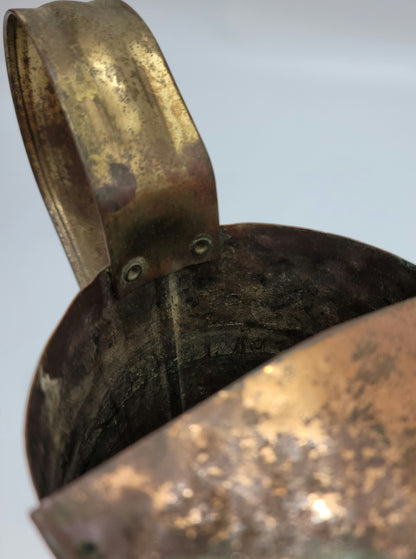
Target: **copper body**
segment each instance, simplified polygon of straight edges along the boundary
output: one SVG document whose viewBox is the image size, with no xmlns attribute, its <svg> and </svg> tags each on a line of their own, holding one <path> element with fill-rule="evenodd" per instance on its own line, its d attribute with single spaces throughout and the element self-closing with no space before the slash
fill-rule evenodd
<svg viewBox="0 0 416 559">
<path fill-rule="evenodd" d="M 60 558 L 225 559 L 281 558 L 306 559 L 416 558 L 416 486 L 412 474 L 416 445 L 416 388 L 414 339 L 416 309 L 416 267 L 392 255 L 348 239 L 297 228 L 256 224 L 219 227 L 215 186 L 209 158 L 153 36 L 136 13 L 118 0 L 97 0 L 91 3 L 57 2 L 37 9 L 10 11 L 6 20 L 6 47 L 10 79 L 22 133 L 35 176 L 82 289 L 48 343 L 37 370 L 28 404 L 27 449 L 33 480 L 42 503 L 32 516 L 55 554 Z"/>
<path fill-rule="evenodd" d="M 414 473 L 416 418 L 416 359 L 414 339 L 416 324 L 416 299 L 410 300 L 330 330 L 274 359 L 120 454 L 41 502 L 33 517 L 53 548 L 66 557 L 116 557 L 152 559 L 156 557 L 238 558 L 349 559 L 415 558 L 416 554 L 416 490 Z"/>
</svg>

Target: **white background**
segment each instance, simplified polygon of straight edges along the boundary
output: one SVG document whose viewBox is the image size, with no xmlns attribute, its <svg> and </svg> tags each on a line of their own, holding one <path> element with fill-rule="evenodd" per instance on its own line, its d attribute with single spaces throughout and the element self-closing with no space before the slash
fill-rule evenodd
<svg viewBox="0 0 416 559">
<path fill-rule="evenodd" d="M 415 184 L 416 180 L 416 4 L 415 0 L 159 0 L 131 0 L 131 4 L 147 22 L 157 38 L 211 156 L 216 175 L 222 223 L 253 221 L 297 225 L 349 236 L 396 253 L 416 262 Z M 77 291 L 77 286 L 39 194 L 23 148 L 10 96 L 3 56 L 0 62 L 0 147 L 1 171 L 0 218 L 1 269 L 0 290 L 0 558 L 48 559 L 50 553 L 27 517 L 36 502 L 24 456 L 23 422 L 25 405 L 35 365 L 45 343 Z M 2 12 L 11 7 L 35 7 L 33 0 L 0 0 Z"/>
</svg>

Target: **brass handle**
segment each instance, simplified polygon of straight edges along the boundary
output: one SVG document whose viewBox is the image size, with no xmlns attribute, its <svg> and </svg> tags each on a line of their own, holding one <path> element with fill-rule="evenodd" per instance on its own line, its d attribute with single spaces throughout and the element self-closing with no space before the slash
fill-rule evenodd
<svg viewBox="0 0 416 559">
<path fill-rule="evenodd" d="M 6 15 L 6 55 L 11 86 L 17 114 L 27 152 L 39 187 L 80 285 L 85 286 L 105 267 L 110 266 L 115 287 L 120 294 L 128 293 L 133 287 L 191 264 L 215 258 L 219 250 L 219 228 L 215 182 L 208 154 L 187 110 L 154 37 L 139 16 L 128 6 L 118 0 L 96 0 L 92 2 L 55 2 L 36 9 L 9 11 Z"/>
</svg>

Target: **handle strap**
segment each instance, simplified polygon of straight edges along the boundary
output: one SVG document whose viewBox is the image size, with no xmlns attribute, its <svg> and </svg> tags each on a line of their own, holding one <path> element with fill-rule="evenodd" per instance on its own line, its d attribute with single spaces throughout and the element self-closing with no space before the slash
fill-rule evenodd
<svg viewBox="0 0 416 559">
<path fill-rule="evenodd" d="M 189 265 L 215 258 L 219 251 L 219 226 L 215 182 L 209 157 L 153 35 L 139 16 L 129 7 L 118 0 L 96 0 L 92 2 L 54 2 L 35 9 L 9 11 L 6 15 L 6 55 L 13 98 L 26 149 L 39 187 L 80 285 L 85 286 L 105 267 L 110 266 L 114 284 L 119 294 L 124 294 L 141 284 Z"/>
</svg>

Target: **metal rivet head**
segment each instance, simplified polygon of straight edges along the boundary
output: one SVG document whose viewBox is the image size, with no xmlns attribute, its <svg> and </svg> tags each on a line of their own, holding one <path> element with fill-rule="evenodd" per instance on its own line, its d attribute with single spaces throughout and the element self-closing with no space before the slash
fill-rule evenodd
<svg viewBox="0 0 416 559">
<path fill-rule="evenodd" d="M 83 558 L 91 558 L 96 557 L 96 553 L 97 549 L 96 545 L 92 542 L 88 541 L 82 541 L 78 547 L 78 555 Z"/>
<path fill-rule="evenodd" d="M 142 276 L 146 269 L 146 263 L 145 258 L 139 257 L 133 259 L 126 264 L 123 269 L 122 275 L 124 282 L 129 283 L 134 282 Z"/>
<path fill-rule="evenodd" d="M 212 246 L 212 242 L 211 238 L 207 235 L 201 235 L 195 238 L 191 244 L 191 251 L 194 256 L 198 258 L 202 258 L 211 250 Z"/>
<path fill-rule="evenodd" d="M 133 264 L 127 271 L 125 275 L 126 280 L 129 282 L 134 281 L 140 277 L 142 273 L 142 269 L 140 265 L 138 264 Z"/>
</svg>

